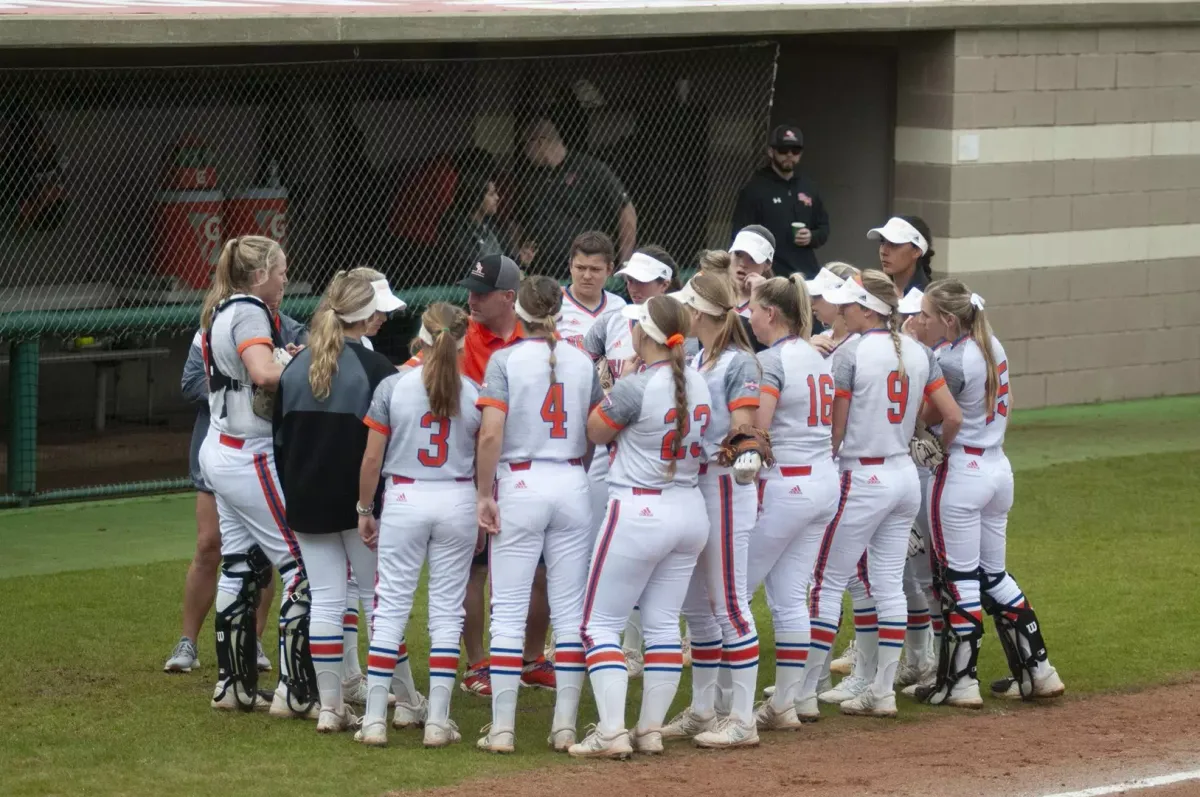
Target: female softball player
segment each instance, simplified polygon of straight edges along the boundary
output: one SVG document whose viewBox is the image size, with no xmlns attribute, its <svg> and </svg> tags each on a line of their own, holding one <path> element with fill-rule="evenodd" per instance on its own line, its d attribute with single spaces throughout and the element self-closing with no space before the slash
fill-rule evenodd
<svg viewBox="0 0 1200 797">
<path fill-rule="evenodd" d="M 563 298 L 561 318 L 557 323 L 557 330 L 563 340 L 579 348 L 584 348 L 584 338 L 598 319 L 607 311 L 623 307 L 627 303 L 621 297 L 605 290 L 605 283 L 612 273 L 615 255 L 613 242 L 605 233 L 597 231 L 586 231 L 577 236 L 572 243 L 570 258 L 571 284 L 562 288 Z"/>
<path fill-rule="evenodd" d="M 857 624 L 858 675 L 872 682 L 861 694 L 841 704 L 844 714 L 894 717 L 896 709 L 893 681 L 904 639 L 907 605 L 901 585 L 910 532 L 920 505 L 919 482 L 908 448 L 923 397 L 933 403 L 945 417 L 945 433 L 952 443 L 962 417 L 930 352 L 899 332 L 898 300 L 893 283 L 884 273 L 870 270 L 825 295 L 826 300 L 841 306 L 849 331 L 861 333 L 861 338 L 842 346 L 834 356 L 833 453 L 840 458 L 841 488 L 838 508 L 823 537 L 814 572 L 810 614 L 812 621 L 811 667 L 799 698 L 805 702 L 815 694 L 817 666 L 826 656 L 835 635 L 841 595 L 855 567 L 866 551 L 870 605 L 855 604 L 856 615 L 867 612 L 878 617 L 878 632 L 870 633 Z"/>
<path fill-rule="evenodd" d="M 562 288 L 547 276 L 525 278 L 516 298 L 516 309 L 528 336 L 491 356 L 477 404 L 482 413 L 477 453 L 477 506 L 479 526 L 492 535 L 490 561 L 492 599 L 490 665 L 494 719 L 477 745 L 487 751 L 508 753 L 514 750 L 517 695 L 519 690 L 526 619 L 534 576 L 540 557 L 545 558 L 551 619 L 555 632 L 556 705 L 549 742 L 555 750 L 565 751 L 575 742 L 577 709 L 584 677 L 584 654 L 579 629 L 593 527 L 585 465 L 591 454 L 585 418 L 603 397 L 598 374 L 587 355 L 573 347 L 556 345 L 556 320 L 562 305 Z"/>
<path fill-rule="evenodd" d="M 935 471 L 928 498 L 936 583 L 948 625 L 941 648 L 936 685 L 915 690 L 919 699 L 934 704 L 973 708 L 981 707 L 976 668 L 984 609 L 992 616 L 1013 677 L 997 684 L 998 696 L 1018 698 L 1051 698 L 1064 694 L 1065 686 L 1049 662 L 1038 619 L 1015 580 L 1005 570 L 1006 527 L 1013 500 L 1013 474 L 1003 446 L 1011 405 L 1006 352 L 987 322 L 984 300 L 958 280 L 942 280 L 929 284 L 923 299 L 922 321 L 929 334 L 952 342 L 940 351 L 939 362 L 950 393 L 961 407 L 962 428 L 954 435 L 940 404 L 926 409 L 926 419 L 940 423 L 947 458 Z"/>
<path fill-rule="evenodd" d="M 757 745 L 754 711 L 758 657 L 758 638 L 746 588 L 746 554 L 757 513 L 757 498 L 754 483 L 736 484 L 730 468 L 717 465 L 716 454 L 731 429 L 753 424 L 759 401 L 760 367 L 753 355 L 728 285 L 718 276 L 700 273 L 674 296 L 687 308 L 691 329 L 703 348 L 691 363 L 705 378 L 711 399 L 710 415 L 703 424 L 699 484 L 709 517 L 709 540 L 692 576 L 683 608 L 691 637 L 693 688 L 691 705 L 661 729 L 663 739 L 693 737 L 697 746 L 718 748 Z M 729 701 L 718 700 L 718 677 L 723 673 L 729 683 Z"/>
<path fill-rule="evenodd" d="M 772 233 L 761 225 L 750 225 L 740 230 L 735 236 L 729 250 L 733 260 L 733 275 L 738 288 L 736 299 L 736 309 L 739 315 L 748 318 L 753 285 L 748 278 L 752 275 L 768 278 L 772 276 L 771 268 L 775 250 L 775 239 Z"/>
<path fill-rule="evenodd" d="M 480 421 L 475 384 L 459 374 L 457 360 L 467 332 L 468 317 L 462 309 L 443 303 L 433 303 L 422 316 L 417 346 L 422 358 L 416 366 L 388 377 L 378 385 L 363 423 L 370 429 L 361 465 L 356 509 L 360 538 L 378 553 L 373 629 L 368 656 L 368 695 L 362 727 L 354 739 L 369 746 L 386 746 L 389 684 L 396 690 L 397 708 L 392 725 L 400 728 L 425 722 L 424 745 L 439 748 L 462 739 L 448 715 L 459 659 L 466 587 L 474 550 L 482 548 L 482 533 L 477 530 L 474 501 L 475 439 Z M 422 569 L 428 564 L 429 655 L 430 689 L 426 717 L 401 708 L 410 685 L 396 685 L 393 678 Z M 382 516 L 376 522 L 373 505 L 381 471 L 386 487 Z"/>
<path fill-rule="evenodd" d="M 759 339 L 771 348 L 759 355 L 763 376 L 756 426 L 770 430 L 777 465 L 762 474 L 762 512 L 749 544 L 748 593 L 752 595 L 765 580 L 773 619 L 776 644 L 775 691 L 756 711 L 757 727 L 766 730 L 791 730 L 819 716 L 815 698 L 800 706 L 797 699 L 811 645 L 807 593 L 823 532 L 834 515 L 839 494 L 838 473 L 832 457 L 831 434 L 834 387 L 830 364 L 809 342 L 812 320 L 810 297 L 800 274 L 787 278 L 774 278 L 756 287 L 751 304 L 751 322 Z"/>
<path fill-rule="evenodd" d="M 270 707 L 272 716 L 316 716 L 316 686 L 307 644 L 308 591 L 297 540 L 288 526 L 275 468 L 269 396 L 277 388 L 283 368 L 275 354 L 284 347 L 269 308 L 278 305 L 287 282 L 286 256 L 276 241 L 254 235 L 226 241 L 201 311 L 202 348 L 209 381 L 210 430 L 200 450 L 201 477 L 216 496 L 221 536 L 222 572 L 218 584 L 214 622 L 219 673 L 212 703 L 214 708 L 251 710 L 259 700 L 254 616 L 273 564 L 286 585 L 280 608 L 280 680 Z"/>
<path fill-rule="evenodd" d="M 311 322 L 309 345 L 298 353 L 281 377 L 275 400 L 273 423 L 276 461 L 285 504 L 288 527 L 297 535 L 311 592 L 310 643 L 321 708 L 317 726 L 319 734 L 347 730 L 358 721 L 343 701 L 343 623 L 347 608 L 347 560 L 359 585 L 375 585 L 375 556 L 359 538 L 354 503 L 358 493 L 357 467 L 361 462 L 369 431 L 362 423 L 377 385 L 396 371 L 387 358 L 362 346 L 360 341 L 378 310 L 378 295 L 369 275 L 338 272 L 333 278 Z"/>
<path fill-rule="evenodd" d="M 692 571 L 708 537 L 708 515 L 697 485 L 703 429 L 712 413 L 708 387 L 702 375 L 685 365 L 682 347 L 689 327 L 686 309 L 672 298 L 658 296 L 641 305 L 628 305 L 621 313 L 636 325 L 632 335 L 635 351 L 647 368 L 621 379 L 588 420 L 588 437 L 597 445 L 617 444 L 609 474 L 610 498 L 603 528 L 595 546 L 587 580 L 581 631 L 600 721 L 594 731 L 567 751 L 574 757 L 626 758 L 633 752 L 662 752 L 661 726 L 676 692 L 682 668 L 679 616 Z M 639 720 L 631 738 L 624 722 L 628 677 L 619 634 L 639 597 L 646 641 L 643 695 Z"/>
</svg>

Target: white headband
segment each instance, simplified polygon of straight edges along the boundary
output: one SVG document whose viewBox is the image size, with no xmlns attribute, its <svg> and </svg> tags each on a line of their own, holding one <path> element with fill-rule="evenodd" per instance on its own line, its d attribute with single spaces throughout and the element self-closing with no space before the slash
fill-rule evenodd
<svg viewBox="0 0 1200 797">
<path fill-rule="evenodd" d="M 431 347 L 434 346 L 435 342 L 434 338 L 430 331 L 422 324 L 419 329 L 418 336 L 421 341 L 426 345 Z M 456 348 L 461 351 L 465 345 L 465 336 L 456 342 Z"/>
<path fill-rule="evenodd" d="M 371 318 L 376 311 L 376 295 L 373 293 L 369 302 L 359 309 L 349 313 L 343 314 L 338 314 L 338 318 L 343 322 L 349 324 L 359 322 Z"/>
<path fill-rule="evenodd" d="M 682 290 L 667 295 L 674 298 L 682 304 L 689 306 L 702 313 L 719 318 L 724 317 L 728 310 L 708 300 L 696 292 L 690 280 Z"/>
<path fill-rule="evenodd" d="M 644 333 L 661 345 L 666 345 L 667 336 L 654 322 L 647 313 L 644 318 L 637 323 Z"/>
<path fill-rule="evenodd" d="M 543 319 L 533 315 L 523 308 L 518 300 L 515 304 L 515 313 L 520 319 L 528 323 L 537 323 L 542 321 Z M 560 310 L 552 319 L 557 323 L 562 319 L 561 307 Z"/>
<path fill-rule="evenodd" d="M 970 296 L 970 304 L 978 311 L 984 310 L 985 302 L 981 296 L 973 292 Z"/>
</svg>

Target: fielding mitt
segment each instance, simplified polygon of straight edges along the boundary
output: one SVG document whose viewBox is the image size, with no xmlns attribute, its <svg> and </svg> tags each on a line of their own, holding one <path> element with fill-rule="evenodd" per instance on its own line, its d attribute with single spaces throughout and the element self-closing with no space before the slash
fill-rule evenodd
<svg viewBox="0 0 1200 797">
<path fill-rule="evenodd" d="M 762 466 L 770 467 L 775 464 L 769 433 L 745 424 L 730 431 L 723 442 L 717 456 L 717 462 L 720 466 L 733 468 L 735 481 L 739 484 L 747 484 L 753 482 Z"/>
<path fill-rule="evenodd" d="M 252 397 L 252 411 L 259 417 L 270 422 L 273 418 L 273 411 L 276 394 L 276 389 L 254 387 Z M 285 367 L 292 359 L 292 355 L 282 348 L 275 348 L 273 356 L 274 362 Z"/>
<path fill-rule="evenodd" d="M 912 459 L 917 466 L 928 468 L 935 468 L 945 460 L 945 451 L 940 439 L 932 434 L 923 423 L 918 423 L 913 437 L 910 442 L 910 454 Z"/>
<path fill-rule="evenodd" d="M 606 394 L 612 389 L 614 381 L 613 376 L 606 357 L 602 356 L 596 361 L 595 365 L 601 388 Z"/>
</svg>

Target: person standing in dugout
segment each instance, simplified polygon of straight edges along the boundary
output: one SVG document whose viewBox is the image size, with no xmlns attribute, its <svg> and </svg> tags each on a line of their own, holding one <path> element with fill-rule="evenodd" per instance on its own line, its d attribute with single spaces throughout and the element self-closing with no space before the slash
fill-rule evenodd
<svg viewBox="0 0 1200 797">
<path fill-rule="evenodd" d="M 733 215 L 731 236 L 749 225 L 760 224 L 772 233 L 776 242 L 772 270 L 777 277 L 799 272 L 811 280 L 820 269 L 815 250 L 827 243 L 830 232 L 830 221 L 814 182 L 797 170 L 803 151 L 803 134 L 797 126 L 782 125 L 771 131 L 767 149 L 768 163 L 745 184 L 739 193 Z"/>
</svg>

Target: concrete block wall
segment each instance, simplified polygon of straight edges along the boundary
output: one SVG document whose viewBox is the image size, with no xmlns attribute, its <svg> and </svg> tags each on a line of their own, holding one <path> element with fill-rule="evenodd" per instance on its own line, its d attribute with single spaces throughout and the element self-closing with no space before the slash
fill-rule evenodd
<svg viewBox="0 0 1200 797">
<path fill-rule="evenodd" d="M 966 30 L 917 35 L 901 49 L 898 65 L 894 192 L 895 212 L 919 214 L 930 223 L 935 237 L 935 270 L 960 278 L 986 298 L 993 324 L 1011 356 L 1015 400 L 1025 407 L 1200 392 L 1200 27 L 1109 29 Z"/>
</svg>

